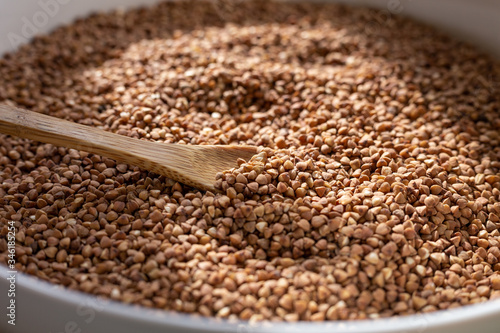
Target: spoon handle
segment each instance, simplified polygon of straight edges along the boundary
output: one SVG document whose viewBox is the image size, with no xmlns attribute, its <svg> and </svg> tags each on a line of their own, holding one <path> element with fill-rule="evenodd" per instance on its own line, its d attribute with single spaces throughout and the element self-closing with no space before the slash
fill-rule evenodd
<svg viewBox="0 0 500 333">
<path fill-rule="evenodd" d="M 178 181 L 186 181 L 177 170 L 190 168 L 190 161 L 183 158 L 189 151 L 187 147 L 175 144 L 149 142 L 109 132 L 101 129 L 72 122 L 35 112 L 0 104 L 0 133 L 6 134 L 63 147 L 84 151 L 111 158 L 119 162 L 132 165 L 161 174 Z"/>
<path fill-rule="evenodd" d="M 143 146 L 146 142 L 106 131 L 101 129 L 72 122 L 35 112 L 9 106 L 4 104 L 0 104 L 0 133 L 50 144 L 57 146 L 81 150 L 115 159 L 122 162 L 137 165 L 137 160 L 127 153 L 132 147 Z"/>
</svg>

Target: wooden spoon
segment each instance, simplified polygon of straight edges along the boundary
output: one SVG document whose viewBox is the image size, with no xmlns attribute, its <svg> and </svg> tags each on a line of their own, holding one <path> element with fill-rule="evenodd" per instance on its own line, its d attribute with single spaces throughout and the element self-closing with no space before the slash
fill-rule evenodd
<svg viewBox="0 0 500 333">
<path fill-rule="evenodd" d="M 216 173 L 236 167 L 238 158 L 248 160 L 258 152 L 258 148 L 250 146 L 187 145 L 151 142 L 132 138 L 38 113 L 0 104 L 0 133 L 29 139 L 41 142 L 88 152 L 111 158 L 119 162 L 137 166 L 141 168 L 167 177 L 179 182 L 204 190 L 217 191 L 214 187 Z"/>
</svg>

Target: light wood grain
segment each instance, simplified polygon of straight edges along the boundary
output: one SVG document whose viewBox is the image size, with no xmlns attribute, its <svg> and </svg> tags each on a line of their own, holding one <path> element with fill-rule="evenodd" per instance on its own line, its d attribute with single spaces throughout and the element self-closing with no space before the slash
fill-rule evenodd
<svg viewBox="0 0 500 333">
<path fill-rule="evenodd" d="M 258 148 L 249 146 L 235 146 L 201 145 L 197 146 L 151 142 L 132 138 L 38 113 L 9 106 L 4 104 L 0 104 L 0 133 L 64 147 L 71 148 L 96 154 L 114 159 L 119 162 L 133 165 L 200 189 L 214 191 L 215 177 L 217 173 L 237 166 L 237 159 L 241 158 L 247 160 L 257 153 Z"/>
</svg>

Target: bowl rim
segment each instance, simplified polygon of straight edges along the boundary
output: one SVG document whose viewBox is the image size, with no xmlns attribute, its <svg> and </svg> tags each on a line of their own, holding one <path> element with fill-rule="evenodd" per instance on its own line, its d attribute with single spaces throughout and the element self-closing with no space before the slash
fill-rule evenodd
<svg viewBox="0 0 500 333">
<path fill-rule="evenodd" d="M 54 284 L 22 272 L 16 272 L 16 288 L 21 289 L 29 294 L 39 296 L 51 301 L 60 303 L 69 308 L 76 308 L 84 304 L 93 304 L 98 299 L 102 306 L 96 311 L 98 316 L 120 318 L 167 329 L 180 328 L 194 331 L 217 332 L 280 332 L 302 332 L 306 329 L 314 329 L 314 332 L 326 331 L 331 332 L 422 332 L 432 329 L 446 328 L 449 324 L 460 325 L 472 321 L 481 321 L 495 317 L 500 318 L 500 299 L 491 300 L 481 303 L 427 313 L 376 319 L 327 321 L 318 322 L 300 321 L 291 323 L 283 322 L 269 322 L 265 321 L 253 323 L 241 320 L 231 320 L 212 317 L 205 317 L 195 314 L 190 314 L 166 310 L 148 308 L 138 305 L 127 304 L 84 292 L 68 289 L 63 286 Z M 0 263 L 0 276 L 4 282 L 13 271 L 8 270 L 6 266 Z"/>
<path fill-rule="evenodd" d="M 449 325 L 458 326 L 474 322 L 490 320 L 489 324 L 500 325 L 500 299 L 492 300 L 478 304 L 468 305 L 453 309 L 443 310 L 425 314 L 419 314 L 386 318 L 349 321 L 338 321 L 310 322 L 302 321 L 294 323 L 278 322 L 265 322 L 251 323 L 244 321 L 232 321 L 177 312 L 169 310 L 151 309 L 136 305 L 131 305 L 116 301 L 104 299 L 105 306 L 97 312 L 98 316 L 109 318 L 121 318 L 154 325 L 159 328 L 180 329 L 211 332 L 251 332 L 255 331 L 264 332 L 302 332 L 307 329 L 317 332 L 325 331 L 334 332 L 351 332 L 355 333 L 366 332 L 422 332 L 432 329 L 437 330 L 442 329 L 446 330 Z M 25 292 L 29 295 L 35 295 L 54 303 L 61 304 L 69 308 L 76 308 L 83 303 L 92 304 L 99 296 L 69 289 L 40 279 L 22 272 L 16 272 L 16 288 Z M 480 4 L 484 5 L 484 11 L 495 11 L 493 5 L 500 6 L 495 0 L 482 0 Z M 6 266 L 0 263 L 0 287 L 10 274 Z M 367 0 L 359 0 L 355 3 L 367 3 Z M 466 0 L 457 0 L 456 3 L 466 3 Z M 414 1 L 407 6 L 417 6 Z M 387 1 L 378 0 L 379 4 Z M 500 48 L 495 55 L 500 55 Z M 424 0 L 430 4 L 430 0 Z"/>
</svg>

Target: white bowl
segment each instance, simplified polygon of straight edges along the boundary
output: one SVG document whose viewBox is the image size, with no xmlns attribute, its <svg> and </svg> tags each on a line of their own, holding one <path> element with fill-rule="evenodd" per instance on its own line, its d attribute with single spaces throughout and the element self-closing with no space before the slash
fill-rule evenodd
<svg viewBox="0 0 500 333">
<path fill-rule="evenodd" d="M 236 332 L 240 333 L 267 332 L 376 332 L 439 333 L 444 332 L 465 333 L 500 332 L 500 300 L 427 314 L 376 320 L 311 323 L 307 322 L 289 323 L 269 323 L 249 324 L 245 322 L 235 322 L 149 309 L 103 300 L 91 295 L 66 290 L 62 288 L 20 273 L 16 273 L 15 293 L 16 317 L 15 326 L 8 324 L 7 308 L 10 299 L 7 295 L 11 283 L 6 279 L 12 274 L 4 266 L 0 266 L 0 327 L 0 332 L 94 333 L 107 332 Z M 379 8 L 381 14 L 374 24 L 382 24 L 385 16 L 400 13 L 431 23 L 463 39 L 474 43 L 486 51 L 500 58 L 500 0 L 339 0 L 345 2 L 368 5 Z M 159 0 L 89 0 L 85 1 L 57 0 L 1 1 L 0 6 L 0 54 L 17 49 L 19 43 L 28 41 L 34 32 L 45 33 L 61 24 L 68 23 L 93 11 L 153 4 Z"/>
</svg>

